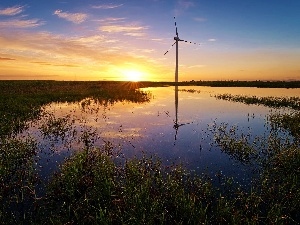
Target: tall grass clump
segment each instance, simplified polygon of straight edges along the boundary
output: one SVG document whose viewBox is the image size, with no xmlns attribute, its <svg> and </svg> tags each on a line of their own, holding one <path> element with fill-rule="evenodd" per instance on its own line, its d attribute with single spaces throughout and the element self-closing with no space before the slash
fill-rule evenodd
<svg viewBox="0 0 300 225">
<path fill-rule="evenodd" d="M 188 224 L 209 221 L 207 213 L 213 197 L 213 190 L 210 182 L 194 177 L 178 166 L 165 170 L 158 159 L 150 158 L 135 159 L 129 160 L 123 165 L 115 163 L 112 156 L 98 149 L 94 148 L 77 154 L 66 162 L 61 168 L 60 172 L 55 175 L 48 187 L 46 208 L 41 212 L 44 214 L 41 218 L 48 218 L 56 224 L 74 223 L 87 224 L 168 224 Z"/>
<path fill-rule="evenodd" d="M 28 140 L 22 141 L 14 139 L 9 139 L 3 140 L 0 141 L 0 221 L 5 222 L 5 224 L 14 224 L 31 221 L 35 208 L 34 204 L 36 199 L 36 186 L 38 182 L 37 174 L 35 165 L 36 145 L 33 140 Z"/>
</svg>

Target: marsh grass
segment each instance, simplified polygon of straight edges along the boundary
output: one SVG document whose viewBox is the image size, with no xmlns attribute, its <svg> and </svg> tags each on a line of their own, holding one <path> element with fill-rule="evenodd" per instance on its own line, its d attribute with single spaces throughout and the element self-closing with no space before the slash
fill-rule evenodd
<svg viewBox="0 0 300 225">
<path fill-rule="evenodd" d="M 260 172 L 260 176 L 251 189 L 251 193 L 239 192 L 235 199 L 235 206 L 240 205 L 244 216 L 247 215 L 252 217 L 254 224 L 260 223 L 291 224 L 298 224 L 300 220 L 300 216 L 298 209 L 300 206 L 300 184 L 299 180 L 300 170 L 300 152 L 298 140 L 293 141 L 282 136 L 276 129 L 272 130 L 269 136 L 265 137 L 255 137 L 251 143 L 249 136 L 241 134 L 237 135 L 235 131 L 237 127 L 228 127 L 228 124 L 221 123 L 218 127 L 215 123 L 211 129 L 214 135 L 216 143 L 225 153 L 242 163 L 255 163 Z M 270 125 L 274 127 L 272 119 Z"/>
<path fill-rule="evenodd" d="M 99 149 L 91 149 L 78 154 L 70 159 L 61 167 L 61 171 L 55 175 L 49 186 L 47 197 L 50 202 L 50 209 L 42 211 L 51 213 L 46 216 L 60 225 L 68 222 L 84 224 L 166 224 L 170 223 L 175 224 L 188 224 L 194 221 L 201 221 L 205 222 L 205 211 L 212 193 L 210 184 L 195 178 L 191 179 L 186 171 L 179 167 L 180 166 L 165 170 L 158 159 L 150 158 L 135 159 L 129 160 L 122 166 L 113 162 L 112 156 L 108 155 Z"/>
<path fill-rule="evenodd" d="M 298 97 L 273 97 L 271 96 L 267 97 L 247 96 L 241 95 L 223 94 L 214 95 L 216 99 L 218 99 L 232 101 L 237 102 L 241 102 L 245 104 L 251 104 L 262 105 L 275 108 L 287 107 L 292 109 L 299 110 L 300 110 L 300 98 Z"/>
<path fill-rule="evenodd" d="M 51 81 L 0 81 L 0 136 L 14 135 L 25 129 L 28 125 L 27 122 L 32 121 L 39 118 L 43 110 L 43 106 L 53 102 L 78 102 L 86 98 L 92 98 L 100 104 L 104 105 L 111 104 L 121 101 L 128 101 L 137 103 L 149 101 L 149 96 L 145 93 L 136 89 L 136 87 L 132 86 L 127 82 L 73 82 Z"/>
<path fill-rule="evenodd" d="M 249 139 L 249 135 L 246 135 L 239 131 L 237 126 L 230 126 L 226 123 L 222 123 L 218 126 L 215 122 L 209 126 L 209 130 L 213 134 L 216 145 L 224 152 L 234 159 L 239 161 L 244 164 L 250 164 L 255 162 L 259 155 L 259 151 L 257 150 L 256 141 L 251 142 Z"/>
<path fill-rule="evenodd" d="M 270 116 L 270 120 L 272 124 L 274 129 L 280 127 L 286 130 L 300 143 L 300 113 L 298 112 L 293 112 L 289 114 L 281 114 L 277 113 Z"/>
<path fill-rule="evenodd" d="M 33 217 L 32 212 L 34 211 L 35 193 L 35 187 L 38 183 L 37 172 L 35 167 L 36 145 L 34 141 L 29 139 L 27 140 L 18 140 L 14 139 L 4 140 L 0 140 L 0 203 L 1 207 L 0 214 L 0 220 L 8 224 L 15 224 Z"/>
<path fill-rule="evenodd" d="M 231 179 L 225 181 L 222 191 L 212 185 L 211 181 L 207 176 L 199 177 L 178 165 L 163 166 L 158 158 L 148 157 L 137 158 L 129 160 L 123 165 L 114 162 L 114 156 L 110 155 L 98 148 L 93 148 L 88 151 L 84 151 L 73 156 L 62 165 L 60 170 L 53 178 L 48 187 L 45 208 L 41 208 L 40 217 L 57 224 L 73 223 L 78 224 L 268 224 L 272 223 L 287 224 L 296 224 L 299 219 L 298 209 L 299 205 L 299 148 L 287 148 L 270 158 L 257 186 L 246 192 Z"/>
</svg>

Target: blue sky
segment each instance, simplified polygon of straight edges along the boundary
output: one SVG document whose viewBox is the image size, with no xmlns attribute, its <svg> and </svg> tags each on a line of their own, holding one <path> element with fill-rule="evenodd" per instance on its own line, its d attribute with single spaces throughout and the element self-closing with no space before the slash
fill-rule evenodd
<svg viewBox="0 0 300 225">
<path fill-rule="evenodd" d="M 8 0 L 1 0 L 0 8 L 0 79 L 47 79 L 70 80 L 128 80 L 132 79 L 151 80 L 174 80 L 175 52 L 174 46 L 165 56 L 164 54 L 174 42 L 175 29 L 173 16 L 176 16 L 179 34 L 180 38 L 200 44 L 196 45 L 180 43 L 179 52 L 179 80 L 185 80 L 254 80 L 258 79 L 267 80 L 291 80 L 300 79 L 300 8 L 300 0 L 275 0 L 271 1 L 247 0 L 242 1 L 232 0 L 197 1 L 191 0 L 95 1 L 89 0 L 81 1 L 77 0 L 45 1 L 32 0 L 28 1 Z"/>
</svg>

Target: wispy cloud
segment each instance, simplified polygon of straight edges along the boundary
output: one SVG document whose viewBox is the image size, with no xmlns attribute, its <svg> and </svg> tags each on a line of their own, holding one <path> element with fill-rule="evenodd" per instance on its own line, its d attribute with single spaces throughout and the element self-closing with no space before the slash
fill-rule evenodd
<svg viewBox="0 0 300 225">
<path fill-rule="evenodd" d="M 68 64 L 54 64 L 47 62 L 39 61 L 41 62 L 37 61 L 36 62 L 32 62 L 30 63 L 38 64 L 44 66 L 51 66 L 66 67 L 79 67 L 78 65 Z"/>
<path fill-rule="evenodd" d="M 64 65 L 81 65 L 87 64 L 91 61 L 98 61 L 102 64 L 109 61 L 122 62 L 126 59 L 132 59 L 127 52 L 122 51 L 122 48 L 117 54 L 113 54 L 109 51 L 113 47 L 105 41 L 101 41 L 102 37 L 93 36 L 79 37 L 67 37 L 46 32 L 31 32 L 20 30 L 21 31 L 1 33 L 0 46 L 4 46 L 5 51 L 11 55 L 10 58 L 15 58 L 14 55 L 16 55 L 20 58 L 30 58 L 30 62 L 51 63 L 60 61 Z M 106 54 L 99 54 L 100 50 Z"/>
<path fill-rule="evenodd" d="M 4 57 L 0 57 L 0 61 L 7 61 L 14 60 L 16 59 Z"/>
<path fill-rule="evenodd" d="M 14 20 L 0 21 L 0 28 L 32 28 L 40 26 L 45 24 L 44 22 L 37 19 L 24 20 L 16 19 L 12 19 Z"/>
<path fill-rule="evenodd" d="M 107 18 L 96 20 L 93 21 L 98 22 L 99 22 L 106 25 L 114 24 L 122 22 L 126 21 L 125 20 L 125 18 L 115 17 L 109 17 Z"/>
<path fill-rule="evenodd" d="M 150 40 L 160 42 L 164 41 L 164 39 L 160 38 L 153 38 Z"/>
<path fill-rule="evenodd" d="M 105 39 L 106 38 L 102 35 L 95 35 L 91 36 L 84 36 L 80 37 L 72 38 L 69 40 L 75 43 L 79 43 L 87 46 L 93 46 L 101 44 Z"/>
<path fill-rule="evenodd" d="M 156 51 L 153 49 L 138 49 L 138 51 L 146 53 L 152 53 Z"/>
<path fill-rule="evenodd" d="M 92 8 L 97 9 L 112 9 L 120 7 L 124 5 L 125 4 L 117 4 L 119 5 L 113 4 L 105 4 L 101 5 L 98 5 L 92 6 Z"/>
<path fill-rule="evenodd" d="M 0 9 L 0 15 L 11 16 L 13 16 L 21 13 L 22 11 L 23 13 L 24 6 L 22 6 L 16 5 L 18 6 L 9 7 L 4 9 Z"/>
<path fill-rule="evenodd" d="M 142 36 L 146 35 L 142 32 L 148 29 L 147 27 L 141 26 L 131 25 L 127 26 L 119 25 L 104 25 L 106 26 L 101 26 L 99 29 L 104 32 L 115 33 L 124 33 L 124 35 L 133 36 Z"/>
<path fill-rule="evenodd" d="M 198 68 L 202 68 L 206 66 L 204 65 L 195 65 L 187 67 L 189 69 Z"/>
<path fill-rule="evenodd" d="M 210 42 L 216 42 L 218 40 L 214 38 L 212 38 L 207 40 Z"/>
<path fill-rule="evenodd" d="M 56 10 L 54 13 L 54 15 L 56 15 L 60 18 L 62 18 L 68 21 L 72 22 L 76 24 L 79 24 L 83 22 L 87 19 L 88 15 L 83 13 L 76 13 L 62 12 L 62 10 Z"/>
<path fill-rule="evenodd" d="M 137 37 L 141 37 L 145 36 L 145 33 L 141 33 L 127 32 L 129 33 L 124 33 L 124 35 L 128 36 Z"/>
</svg>

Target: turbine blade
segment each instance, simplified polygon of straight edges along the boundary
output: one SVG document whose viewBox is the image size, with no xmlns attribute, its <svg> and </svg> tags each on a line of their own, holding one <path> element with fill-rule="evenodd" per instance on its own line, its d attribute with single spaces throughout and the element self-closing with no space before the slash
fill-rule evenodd
<svg viewBox="0 0 300 225">
<path fill-rule="evenodd" d="M 171 46 L 164 54 L 165 55 L 169 52 L 176 43 L 175 41 Z"/>
<path fill-rule="evenodd" d="M 197 45 L 202 45 L 200 43 L 192 42 L 184 40 L 179 40 L 182 41 L 183 41 L 187 43 Z"/>
<path fill-rule="evenodd" d="M 178 36 L 178 32 L 176 19 L 174 15 L 174 19 L 176 31 L 176 36 Z"/>
</svg>

